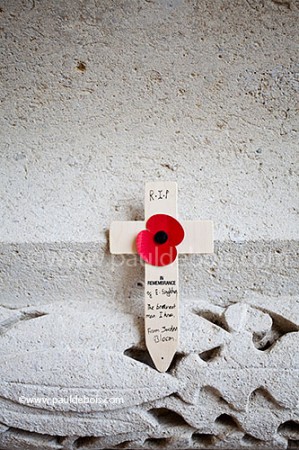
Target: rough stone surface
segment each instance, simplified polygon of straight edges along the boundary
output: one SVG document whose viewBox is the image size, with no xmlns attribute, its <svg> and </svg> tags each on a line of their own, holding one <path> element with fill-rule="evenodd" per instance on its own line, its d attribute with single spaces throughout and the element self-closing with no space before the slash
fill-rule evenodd
<svg viewBox="0 0 299 450">
<path fill-rule="evenodd" d="M 298 2 L 294 0 L 196 1 L 190 0 L 59 0 L 3 0 L 0 11 L 2 38 L 1 54 L 0 259 L 0 450 L 146 448 L 294 449 L 299 447 L 299 404 L 298 189 Z M 214 256 L 180 256 L 181 342 L 169 372 L 161 375 L 153 367 L 144 345 L 143 318 L 144 268 L 137 257 L 112 257 L 108 250 L 108 231 L 111 220 L 143 220 L 143 182 L 160 179 L 177 180 L 179 187 L 179 213 L 183 219 L 203 218 L 215 220 L 216 251 Z M 28 403 L 28 398 L 56 399 L 97 398 L 99 403 L 59 402 Z"/>
<path fill-rule="evenodd" d="M 178 181 L 180 193 L 179 211 L 185 219 L 214 217 L 219 240 L 298 239 L 296 182 L 298 82 L 298 3 L 292 0 L 204 1 L 173 0 L 66 1 L 11 0 L 4 2 L 1 20 L 3 32 L 2 97 L 1 206 L 2 239 L 7 242 L 39 242 L 66 241 L 85 242 L 105 240 L 104 232 L 112 219 L 131 220 L 143 216 L 143 199 L 140 195 L 145 180 L 166 179 Z"/>
</svg>

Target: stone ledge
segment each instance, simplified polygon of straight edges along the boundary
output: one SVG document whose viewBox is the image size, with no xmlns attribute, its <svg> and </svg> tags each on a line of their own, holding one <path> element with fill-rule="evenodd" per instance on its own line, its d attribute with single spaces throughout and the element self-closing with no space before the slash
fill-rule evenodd
<svg viewBox="0 0 299 450">
<path fill-rule="evenodd" d="M 144 277 L 143 268 L 137 256 L 117 256 L 109 254 L 107 244 L 98 242 L 84 243 L 48 243 L 0 244 L 0 282 L 2 286 L 0 296 L 0 303 L 9 307 L 19 307 L 72 299 L 86 299 L 103 298 L 110 303 L 120 305 L 126 311 L 143 314 L 143 283 Z M 213 303 L 225 306 L 232 301 L 240 300 L 253 293 L 275 296 L 282 295 L 297 295 L 299 288 L 297 257 L 299 253 L 298 241 L 249 241 L 242 243 L 229 241 L 223 242 L 216 242 L 214 255 L 196 255 L 180 256 L 181 298 L 208 298 Z"/>
</svg>

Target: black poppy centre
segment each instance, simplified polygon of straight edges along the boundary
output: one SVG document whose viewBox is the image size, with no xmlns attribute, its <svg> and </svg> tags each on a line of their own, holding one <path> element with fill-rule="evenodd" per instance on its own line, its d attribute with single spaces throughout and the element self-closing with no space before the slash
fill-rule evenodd
<svg viewBox="0 0 299 450">
<path fill-rule="evenodd" d="M 164 231 L 161 230 L 161 231 L 156 232 L 154 236 L 154 241 L 158 244 L 164 244 L 168 239 L 168 234 Z"/>
</svg>

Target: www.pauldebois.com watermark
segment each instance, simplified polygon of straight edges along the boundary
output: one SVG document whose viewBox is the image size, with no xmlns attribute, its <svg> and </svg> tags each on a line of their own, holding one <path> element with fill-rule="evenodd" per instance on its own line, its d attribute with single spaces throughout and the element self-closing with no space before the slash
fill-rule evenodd
<svg viewBox="0 0 299 450">
<path fill-rule="evenodd" d="M 84 404 L 95 405 L 102 405 L 106 406 L 113 405 L 120 405 L 124 403 L 124 399 L 121 397 L 111 397 L 105 398 L 84 396 L 73 395 L 63 397 L 33 397 L 19 396 L 19 402 L 23 404 L 38 406 L 39 405 L 55 406 L 56 405 L 67 404 L 80 405 Z"/>
</svg>

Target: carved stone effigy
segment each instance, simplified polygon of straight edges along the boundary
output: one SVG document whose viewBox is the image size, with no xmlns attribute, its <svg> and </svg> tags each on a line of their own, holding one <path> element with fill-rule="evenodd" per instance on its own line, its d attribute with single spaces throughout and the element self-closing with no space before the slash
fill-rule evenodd
<svg viewBox="0 0 299 450">
<path fill-rule="evenodd" d="M 1 308 L 0 367 L 0 449 L 54 449 L 157 448 L 251 448 L 276 449 L 297 448 L 299 439 L 298 384 L 299 307 L 296 297 L 254 297 L 250 300 L 221 307 L 197 300 L 183 302 L 181 318 L 181 342 L 169 372 L 160 374 L 152 365 L 144 344 L 142 319 L 109 308 L 100 310 L 98 302 L 47 305 L 16 310 Z M 30 403 L 33 399 L 56 399 L 56 403 Z M 85 398 L 98 398 L 98 403 L 79 401 Z"/>
</svg>

